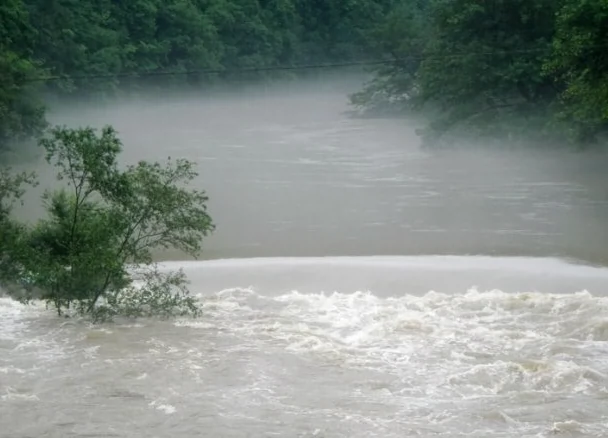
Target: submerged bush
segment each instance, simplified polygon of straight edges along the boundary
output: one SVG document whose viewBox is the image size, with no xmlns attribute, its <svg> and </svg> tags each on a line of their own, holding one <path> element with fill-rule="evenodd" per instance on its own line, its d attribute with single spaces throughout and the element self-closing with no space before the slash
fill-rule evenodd
<svg viewBox="0 0 608 438">
<path fill-rule="evenodd" d="M 7 288 L 19 278 L 20 272 L 14 261 L 20 250 L 23 246 L 22 242 L 24 237 L 26 228 L 22 225 L 12 220 L 10 215 L 12 211 L 14 204 L 19 201 L 24 192 L 24 185 L 35 184 L 35 175 L 30 173 L 24 173 L 14 174 L 7 168 L 0 168 L 0 287 Z"/>
<path fill-rule="evenodd" d="M 40 142 L 46 153 L 47 162 L 57 168 L 57 179 L 67 183 L 67 188 L 45 192 L 43 198 L 48 216 L 29 229 L 22 226 L 12 234 L 19 237 L 2 244 L 10 266 L 20 274 L 20 282 L 25 291 L 18 298 L 25 302 L 42 298 L 62 315 L 69 309 L 97 320 L 121 315 L 137 317 L 142 316 L 200 315 L 200 310 L 186 288 L 187 280 L 183 273 L 161 273 L 152 261 L 152 250 L 159 248 L 174 248 L 196 257 L 201 250 L 201 240 L 215 228 L 206 208 L 207 197 L 204 192 L 185 187 L 197 176 L 193 163 L 186 160 L 170 160 L 164 165 L 142 161 L 121 171 L 116 160 L 123 147 L 112 127 L 105 127 L 99 136 L 92 128 L 72 129 L 57 126 Z M 135 264 L 146 269 L 136 287 L 128 267 Z"/>
</svg>

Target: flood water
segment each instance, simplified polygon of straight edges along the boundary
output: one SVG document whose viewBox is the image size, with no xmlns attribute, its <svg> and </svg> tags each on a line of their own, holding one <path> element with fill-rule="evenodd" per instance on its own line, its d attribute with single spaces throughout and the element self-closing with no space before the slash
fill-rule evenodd
<svg viewBox="0 0 608 438">
<path fill-rule="evenodd" d="M 346 116 L 346 87 L 316 85 L 228 96 L 194 96 L 62 109 L 53 113 L 54 123 L 115 125 L 125 144 L 125 161 L 182 157 L 198 161 L 201 175 L 197 182 L 211 196 L 210 211 L 219 228 L 205 246 L 204 262 L 181 261 L 180 253 L 159 253 L 167 268 L 185 268 L 206 312 L 199 320 L 156 321 L 144 320 L 92 326 L 83 321 L 58 319 L 41 305 L 26 307 L 0 297 L 0 437 L 362 437 L 599 437 L 608 436 L 608 180 L 606 155 L 591 153 L 467 148 L 443 152 L 420 149 L 413 123 L 398 119 L 364 120 Z M 22 216 L 34 214 L 37 209 L 25 206 Z"/>
</svg>

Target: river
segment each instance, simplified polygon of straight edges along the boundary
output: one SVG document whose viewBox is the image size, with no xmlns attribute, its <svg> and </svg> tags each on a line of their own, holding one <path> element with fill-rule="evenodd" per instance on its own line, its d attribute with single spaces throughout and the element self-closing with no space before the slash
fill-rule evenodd
<svg viewBox="0 0 608 438">
<path fill-rule="evenodd" d="M 115 125 L 125 144 L 125 161 L 184 157 L 198 161 L 201 174 L 196 183 L 210 194 L 210 212 L 219 228 L 205 244 L 204 261 L 187 261 L 176 253 L 161 253 L 166 268 L 184 268 L 206 312 L 199 320 L 156 321 L 144 320 L 94 326 L 81 321 L 59 319 L 41 305 L 25 306 L 0 297 L 0 437 L 323 437 L 603 437 L 608 435 L 608 178 L 605 154 L 467 147 L 451 151 L 431 151 L 420 148 L 414 124 L 398 119 L 354 119 L 345 114 L 347 86 L 329 82 L 228 95 L 173 97 L 65 108 L 52 113 L 54 123 Z"/>
</svg>

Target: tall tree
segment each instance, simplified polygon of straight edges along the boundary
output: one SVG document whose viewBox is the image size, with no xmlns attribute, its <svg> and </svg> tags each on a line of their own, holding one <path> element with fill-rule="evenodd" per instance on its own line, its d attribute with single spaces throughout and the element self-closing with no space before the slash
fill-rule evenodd
<svg viewBox="0 0 608 438">
<path fill-rule="evenodd" d="M 494 0 L 486 2 L 471 0 L 435 0 L 432 5 L 430 22 L 433 33 L 424 53 L 425 58 L 418 73 L 423 102 L 432 104 L 439 110 L 440 116 L 432 125 L 429 133 L 433 136 L 441 135 L 456 124 L 465 125 L 470 129 L 475 127 L 477 135 L 510 136 L 515 125 L 524 130 L 528 124 L 538 129 L 537 116 L 545 122 L 549 106 L 556 93 L 553 82 L 542 74 L 542 67 L 550 48 L 554 32 L 554 16 L 557 6 L 555 0 Z"/>
<path fill-rule="evenodd" d="M 608 127 L 608 2 L 601 0 L 567 0 L 557 14 L 556 29 L 552 55 L 546 64 L 546 72 L 564 85 L 565 89 L 561 96 L 560 118 L 570 124 L 572 136 L 581 143 L 588 143 L 596 140 L 598 134 L 606 131 Z"/>
<path fill-rule="evenodd" d="M 411 109 L 416 105 L 419 92 L 417 81 L 417 75 L 425 48 L 429 37 L 428 15 L 428 0 L 418 0 L 399 4 L 389 12 L 385 20 L 366 33 L 371 50 L 384 56 L 388 63 L 374 68 L 374 78 L 367 83 L 363 90 L 352 95 L 351 102 L 359 109 L 379 111 L 399 111 Z"/>
<path fill-rule="evenodd" d="M 45 110 L 36 95 L 36 84 L 32 81 L 41 73 L 37 65 L 31 58 L 35 45 L 36 32 L 30 23 L 30 17 L 21 0 L 5 0 L 0 5 L 0 149 L 6 148 L 10 139 L 18 139 L 38 134 L 45 125 L 43 115 Z"/>
<path fill-rule="evenodd" d="M 90 88 L 104 90 L 116 85 L 114 78 L 103 78 L 99 76 L 120 72 L 122 68 L 119 34 L 116 28 L 116 20 L 112 13 L 112 0 L 25 0 L 30 11 L 31 19 L 38 29 L 33 57 L 47 68 L 51 75 L 64 77 L 63 80 L 54 81 L 48 84 L 55 91 L 69 91 Z M 78 76 L 96 76 L 93 80 L 85 79 L 78 79 Z"/>
</svg>

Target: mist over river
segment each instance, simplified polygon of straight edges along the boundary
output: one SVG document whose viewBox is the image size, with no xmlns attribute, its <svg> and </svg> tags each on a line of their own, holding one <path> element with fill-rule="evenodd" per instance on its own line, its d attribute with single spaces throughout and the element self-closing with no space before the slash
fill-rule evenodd
<svg viewBox="0 0 608 438">
<path fill-rule="evenodd" d="M 143 320 L 93 326 L 83 321 L 59 319 L 42 305 L 27 307 L 0 297 L 0 438 L 126 437 L 466 437 L 608 437 L 608 243 L 608 159 L 603 153 L 470 147 L 439 151 L 421 149 L 415 123 L 400 119 L 360 119 L 348 117 L 347 96 L 357 85 L 327 81 L 224 94 L 157 97 L 106 104 L 92 102 L 54 109 L 50 121 L 72 126 L 113 124 L 124 143 L 126 162 L 182 157 L 197 161 L 201 175 L 196 183 L 210 194 L 209 210 L 218 228 L 204 245 L 203 261 L 186 261 L 177 253 L 158 253 L 166 268 L 184 268 L 192 282 L 190 290 L 202 300 L 205 313 L 199 320 L 156 321 Z M 41 212 L 29 202 L 18 214 L 33 218 Z"/>
</svg>

